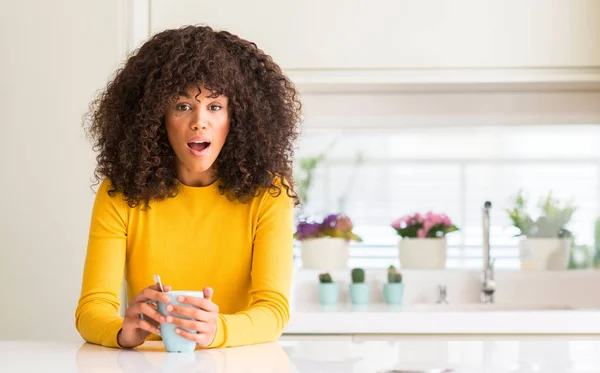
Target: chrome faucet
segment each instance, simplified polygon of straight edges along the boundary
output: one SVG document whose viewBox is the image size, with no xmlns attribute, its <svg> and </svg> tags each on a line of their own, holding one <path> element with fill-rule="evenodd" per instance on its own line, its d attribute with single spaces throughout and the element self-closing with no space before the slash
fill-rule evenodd
<svg viewBox="0 0 600 373">
<path fill-rule="evenodd" d="M 494 279 L 494 260 L 490 258 L 490 210 L 492 205 L 490 201 L 486 201 L 483 210 L 483 266 L 481 295 L 481 301 L 484 303 L 493 303 L 493 297 L 496 287 Z"/>
<path fill-rule="evenodd" d="M 445 285 L 439 285 L 438 288 L 439 293 L 438 298 L 438 299 L 436 302 L 436 304 L 448 304 L 448 301 L 446 300 L 447 294 L 447 290 Z"/>
</svg>

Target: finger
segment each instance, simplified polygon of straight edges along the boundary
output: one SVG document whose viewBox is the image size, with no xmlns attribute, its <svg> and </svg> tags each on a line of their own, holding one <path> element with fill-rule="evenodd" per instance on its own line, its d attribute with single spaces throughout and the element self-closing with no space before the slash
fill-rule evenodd
<svg viewBox="0 0 600 373">
<path fill-rule="evenodd" d="M 205 287 L 203 290 L 205 300 L 206 299 L 211 299 L 214 293 L 214 289 L 213 289 L 210 287 Z"/>
<path fill-rule="evenodd" d="M 170 305 L 166 307 L 169 314 L 175 317 L 187 317 L 199 321 L 209 321 L 216 318 L 218 314 L 195 308 L 184 306 Z"/>
<path fill-rule="evenodd" d="M 149 304 L 147 303 L 141 303 L 140 306 L 140 313 L 144 313 L 143 314 L 151 319 L 156 322 L 165 322 L 165 318 L 154 308 Z"/>
<path fill-rule="evenodd" d="M 177 299 L 180 303 L 193 305 L 202 309 L 209 312 L 218 312 L 218 306 L 213 302 L 209 299 L 205 299 L 196 297 L 189 297 L 179 296 Z"/>
<path fill-rule="evenodd" d="M 149 322 L 147 320 L 143 320 L 138 318 L 136 320 L 136 327 L 138 328 L 154 334 L 160 335 L 160 331 L 158 327 L 154 326 Z"/>
<path fill-rule="evenodd" d="M 168 324 L 169 323 L 177 326 L 183 328 L 190 330 L 195 330 L 197 331 L 203 329 L 200 325 L 202 322 L 195 320 L 190 320 L 177 317 L 173 316 L 167 316 L 166 320 Z"/>
<path fill-rule="evenodd" d="M 160 331 L 160 323 L 157 322 L 152 319 L 147 318 L 147 319 L 145 318 L 146 322 L 147 321 L 153 326 L 159 329 Z"/>
<path fill-rule="evenodd" d="M 187 331 L 180 328 L 175 328 L 175 332 L 183 337 L 187 339 L 195 342 L 199 344 L 202 342 L 202 334 L 191 333 Z"/>
<path fill-rule="evenodd" d="M 170 292 L 172 290 L 172 286 L 163 284 L 162 289 L 161 291 L 161 289 L 159 284 L 155 284 L 148 287 L 151 289 L 159 292 L 163 292 L 162 290 L 164 290 L 164 292 Z"/>
<path fill-rule="evenodd" d="M 161 292 L 162 292 L 162 291 L 159 284 L 157 283 L 150 286 L 149 287 L 150 289 L 155 290 Z M 162 288 L 164 291 L 164 292 L 168 292 L 172 290 L 172 287 L 168 285 L 164 285 L 164 283 Z"/>
<path fill-rule="evenodd" d="M 191 333 L 185 330 L 180 328 L 175 328 L 175 332 L 185 338 L 195 342 L 201 347 L 206 347 L 211 343 L 214 338 L 214 332 L 207 332 Z"/>
<path fill-rule="evenodd" d="M 152 300 L 164 302 L 168 302 L 170 300 L 170 296 L 166 294 L 156 290 L 152 289 L 152 287 L 148 287 L 143 290 L 135 297 L 134 302 L 136 303 L 140 303 L 144 302 L 148 300 Z"/>
</svg>

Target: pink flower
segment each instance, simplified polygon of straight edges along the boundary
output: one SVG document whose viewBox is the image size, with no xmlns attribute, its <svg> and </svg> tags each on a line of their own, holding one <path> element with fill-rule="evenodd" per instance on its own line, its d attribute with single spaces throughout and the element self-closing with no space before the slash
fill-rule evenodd
<svg viewBox="0 0 600 373">
<path fill-rule="evenodd" d="M 430 237 L 443 237 L 453 224 L 450 218 L 445 214 L 437 214 L 430 210 L 424 213 L 415 212 L 411 215 L 406 215 L 393 221 L 392 226 L 400 232 L 397 233 L 403 237 L 423 238 Z M 457 228 L 453 230 L 459 230 Z"/>
<path fill-rule="evenodd" d="M 439 216 L 435 214 L 433 214 L 430 210 L 426 215 L 426 219 L 425 223 L 429 222 L 433 224 L 434 225 L 438 222 L 439 218 Z"/>
<path fill-rule="evenodd" d="M 353 228 L 353 224 L 350 218 L 346 216 L 343 216 L 339 218 L 338 223 L 338 227 L 342 232 L 347 233 L 351 232 Z"/>
<path fill-rule="evenodd" d="M 428 235 L 432 227 L 436 225 L 436 223 L 435 222 L 431 220 L 426 220 L 428 221 L 425 221 L 422 228 L 421 228 L 425 233 L 424 232 L 424 237 Z"/>
</svg>

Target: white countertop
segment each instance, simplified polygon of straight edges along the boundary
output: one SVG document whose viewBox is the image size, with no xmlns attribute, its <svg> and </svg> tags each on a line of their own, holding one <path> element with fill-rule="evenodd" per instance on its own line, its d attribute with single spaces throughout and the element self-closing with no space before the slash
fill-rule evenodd
<svg viewBox="0 0 600 373">
<path fill-rule="evenodd" d="M 0 341 L 0 371 L 7 372 L 114 373 L 180 373 L 196 372 L 207 373 L 267 372 L 282 373 L 374 373 L 392 370 L 452 369 L 455 373 L 600 373 L 600 339 L 584 341 L 551 339 L 505 341 L 489 339 L 472 341 L 412 340 L 355 342 L 328 340 L 284 340 L 274 343 L 223 349 L 199 350 L 192 353 L 165 353 L 161 342 L 149 342 L 135 350 L 120 350 L 83 343 L 35 342 Z"/>
<path fill-rule="evenodd" d="M 319 304 L 318 287 L 318 278 L 320 271 L 295 268 L 290 301 L 291 318 L 284 332 L 289 335 L 304 334 L 541 334 L 600 334 L 600 294 L 597 290 L 597 285 L 600 281 L 600 270 L 588 271 L 496 271 L 495 276 L 497 287 L 492 306 L 481 304 L 481 270 L 403 270 L 404 295 L 402 307 L 386 305 L 383 295 L 383 287 L 387 280 L 387 269 L 365 270 L 370 290 L 369 306 L 353 307 L 349 298 L 349 269 L 329 272 L 339 285 L 338 305 L 326 307 Z M 436 304 L 439 298 L 439 284 L 446 287 L 448 304 Z"/>
<path fill-rule="evenodd" d="M 365 306 L 354 306 L 347 304 L 328 306 L 313 304 L 295 308 L 292 313 L 284 334 L 596 334 L 600 335 L 600 309 L 540 309 L 523 307 L 514 309 L 500 305 L 477 305 L 471 309 L 458 309 L 451 306 L 433 305 L 423 308 L 416 306 L 392 306 L 385 304 L 373 304 Z"/>
</svg>

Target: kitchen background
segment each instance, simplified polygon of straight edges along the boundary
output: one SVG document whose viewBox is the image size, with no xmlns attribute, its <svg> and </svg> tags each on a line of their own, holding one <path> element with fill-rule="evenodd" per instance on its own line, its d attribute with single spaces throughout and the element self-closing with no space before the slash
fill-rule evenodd
<svg viewBox="0 0 600 373">
<path fill-rule="evenodd" d="M 444 271 L 408 271 L 407 280 L 427 278 L 430 282 L 463 283 L 478 297 L 478 278 L 483 262 L 482 206 L 491 200 L 490 231 L 491 254 L 499 271 L 505 270 L 520 276 L 519 240 L 505 210 L 513 206 L 512 198 L 522 188 L 533 206 L 550 192 L 561 203 L 570 201 L 577 208 L 566 227 L 574 234 L 574 245 L 568 267 L 578 273 L 576 282 L 562 271 L 542 271 L 545 281 L 556 279 L 567 285 L 558 294 L 594 289 L 596 244 L 595 227 L 600 210 L 600 0 L 416 1 L 248 1 L 137 0 L 74 1 L 5 1 L 0 6 L 0 37 L 3 53 L 0 92 L 5 135 L 0 150 L 3 174 L 0 220 L 0 280 L 4 285 L 5 302 L 15 307 L 0 307 L 0 339 L 77 339 L 72 318 L 79 293 L 93 194 L 89 187 L 95 157 L 81 130 L 80 121 L 90 101 L 130 51 L 157 31 L 186 24 L 204 23 L 242 35 L 273 56 L 299 88 L 304 106 L 303 132 L 297 148 L 297 163 L 318 157 L 302 214 L 314 218 L 342 211 L 350 217 L 363 242 L 350 244 L 348 267 L 335 275 L 349 277 L 350 267 L 364 267 L 374 278 L 392 264 L 403 270 L 398 255 L 399 238 L 390 223 L 404 215 L 431 210 L 447 214 L 461 230 L 447 235 L 447 258 Z M 296 278 L 316 287 L 316 272 L 302 275 L 301 243 L 296 242 Z M 420 299 L 406 287 L 406 299 Z M 297 167 L 299 181 L 306 176 L 304 169 Z M 304 296 L 305 302 L 314 302 L 316 297 Z M 585 304 L 584 295 L 572 301 Z M 302 334 L 299 322 L 293 331 Z M 521 284 L 511 276 L 513 286 Z"/>
</svg>

